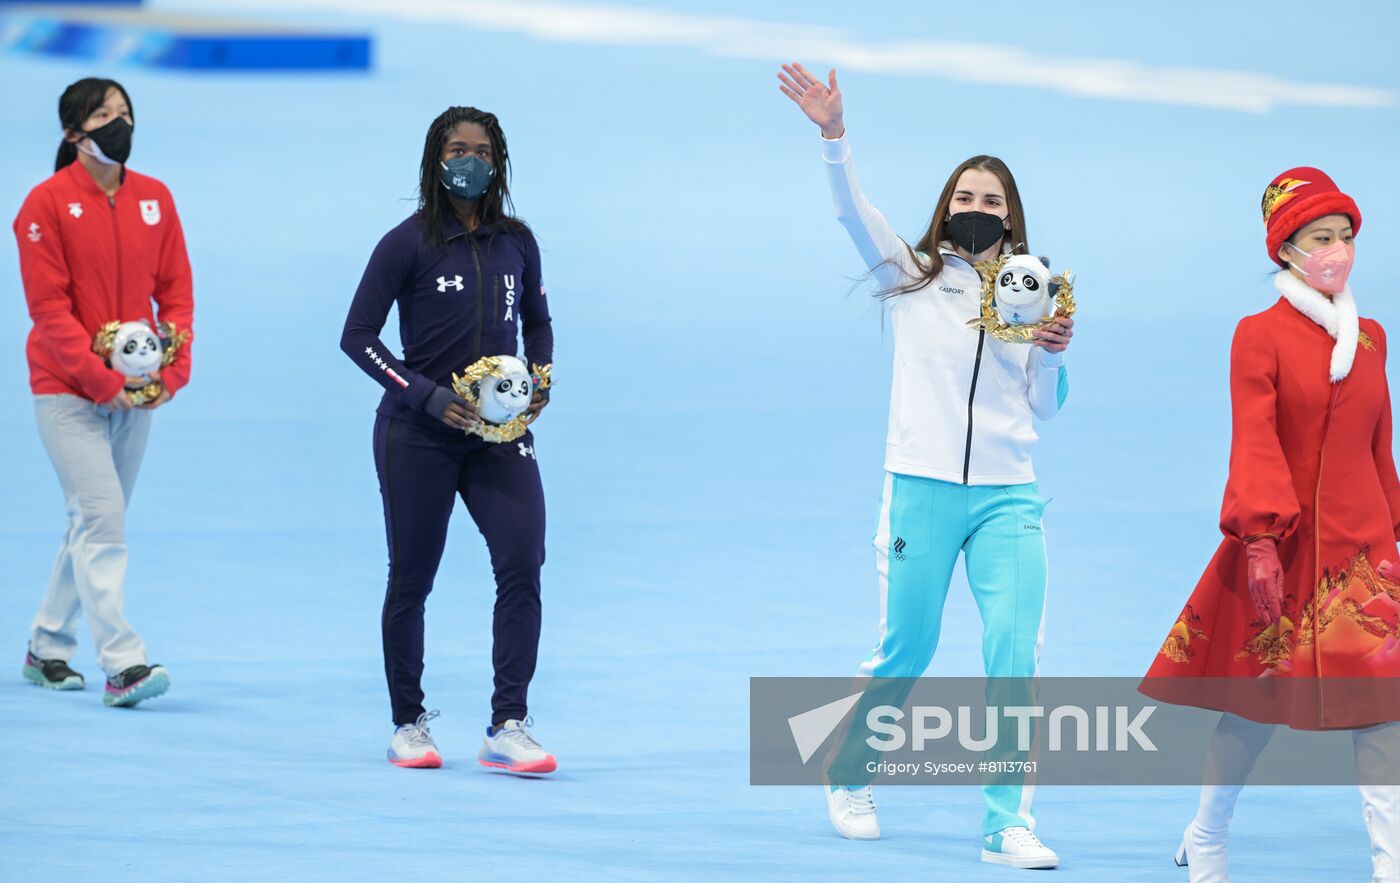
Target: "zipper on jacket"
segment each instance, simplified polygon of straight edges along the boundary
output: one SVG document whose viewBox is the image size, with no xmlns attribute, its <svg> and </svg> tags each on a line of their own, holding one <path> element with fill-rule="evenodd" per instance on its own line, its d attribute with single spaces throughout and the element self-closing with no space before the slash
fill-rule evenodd
<svg viewBox="0 0 1400 883">
<path fill-rule="evenodd" d="M 469 231 L 467 235 L 472 254 L 476 274 L 477 310 L 477 318 L 476 341 L 474 353 L 474 358 L 480 358 L 481 353 L 483 327 L 485 323 L 484 306 L 484 286 L 480 256 L 474 237 Z"/>
<path fill-rule="evenodd" d="M 492 288 L 493 302 L 492 322 L 496 321 L 494 317 L 500 315 L 499 304 L 499 293 L 500 275 L 493 275 L 493 284 Z"/>
<path fill-rule="evenodd" d="M 1322 666 L 1322 651 L 1318 626 L 1321 611 L 1318 601 L 1318 589 L 1321 585 L 1321 537 L 1320 496 L 1325 458 L 1325 447 L 1333 412 L 1341 390 L 1341 382 L 1334 384 L 1324 422 L 1321 446 L 1319 452 L 1319 465 L 1314 494 L 1314 541 L 1315 545 L 1313 614 L 1312 618 L 1313 642 L 1316 672 L 1318 680 L 1319 702 L 1319 725 L 1325 718 L 1325 702 Z"/>
<path fill-rule="evenodd" d="M 116 268 L 116 310 L 118 315 L 112 317 L 117 321 L 126 321 L 120 314 L 122 305 L 121 289 L 122 285 L 122 250 L 120 240 L 119 225 L 116 210 L 115 196 L 108 196 L 109 210 L 112 225 Z"/>
<path fill-rule="evenodd" d="M 968 405 L 967 431 L 963 477 L 963 484 L 968 486 L 970 473 L 970 460 L 973 438 L 973 406 L 979 373 L 981 360 L 985 342 L 986 331 L 982 328 L 979 332 L 979 339 L 973 374 L 969 392 Z"/>
</svg>

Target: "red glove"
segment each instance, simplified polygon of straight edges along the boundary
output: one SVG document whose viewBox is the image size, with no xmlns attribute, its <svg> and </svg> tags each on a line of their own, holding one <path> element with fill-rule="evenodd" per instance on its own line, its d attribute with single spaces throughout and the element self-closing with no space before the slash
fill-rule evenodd
<svg viewBox="0 0 1400 883">
<path fill-rule="evenodd" d="M 1282 617 L 1281 606 L 1283 591 L 1283 572 L 1277 549 L 1277 541 L 1271 538 L 1263 538 L 1246 543 L 1248 566 L 1248 586 L 1251 597 L 1260 616 L 1270 622 L 1277 622 Z"/>
</svg>

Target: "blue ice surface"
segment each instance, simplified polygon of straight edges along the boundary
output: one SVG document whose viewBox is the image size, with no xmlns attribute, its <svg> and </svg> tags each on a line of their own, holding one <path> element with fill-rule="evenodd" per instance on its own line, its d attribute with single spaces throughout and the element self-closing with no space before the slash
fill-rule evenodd
<svg viewBox="0 0 1400 883">
<path fill-rule="evenodd" d="M 474 879 L 525 872 L 533 879 L 809 879 L 817 876 L 1000 879 L 1016 873 L 977 862 L 981 795 L 969 788 L 883 788 L 881 843 L 844 842 L 829 828 L 818 789 L 748 786 L 747 679 L 757 675 L 847 675 L 875 640 L 878 613 L 870 547 L 880 486 L 891 343 L 828 199 L 814 130 L 776 89 L 772 61 L 725 58 L 686 49 L 552 42 L 517 33 L 287 9 L 278 17 L 375 30 L 377 70 L 367 76 L 182 76 L 0 55 L 0 143 L 0 204 L 14 209 L 51 168 L 61 87 L 90 72 L 119 76 L 139 116 L 133 167 L 166 180 L 178 201 L 195 271 L 198 307 L 194 382 L 159 416 L 129 517 L 128 614 L 175 682 L 170 694 L 132 711 L 105 710 L 87 634 L 75 662 L 90 680 L 86 693 L 43 694 L 17 677 L 24 642 L 62 526 L 62 500 L 34 429 L 22 346 L 28 329 L 13 248 L 0 249 L 0 451 L 0 623 L 15 669 L 0 681 L 0 879 L 46 880 Z M 1400 235 L 1395 108 L 1287 108 L 1259 115 L 907 76 L 848 72 L 843 81 L 851 140 L 866 192 L 908 238 L 919 234 L 947 171 L 967 154 L 997 152 L 1017 171 L 1036 250 L 1080 275 L 1071 397 L 1036 452 L 1052 562 L 1045 675 L 1139 675 L 1214 549 L 1228 446 L 1227 352 L 1235 320 L 1274 302 L 1257 205 L 1267 180 L 1293 164 L 1324 166 L 1367 212 L 1353 284 L 1363 313 L 1395 325 L 1385 245 Z M 369 433 L 379 389 L 337 351 L 343 312 L 376 239 L 411 211 L 423 134 L 437 112 L 459 102 L 498 112 L 510 137 L 516 205 L 541 239 L 558 337 L 558 390 L 536 433 L 550 507 L 544 636 L 532 703 L 538 737 L 560 757 L 561 772 L 545 782 L 490 775 L 474 765 L 490 691 L 490 571 L 479 536 L 459 508 L 428 615 L 426 688 L 447 765 L 441 772 L 400 771 L 383 760 L 390 732 L 377 631 L 386 560 Z M 1382 2 L 1327 13 L 1333 39 L 1293 52 L 1285 35 L 1313 13 L 1269 4 L 1050 5 L 1007 3 L 1011 44 L 1148 63 L 1252 70 L 1293 79 L 1396 88 L 1396 11 Z M 1067 880 L 1185 880 L 1169 859 L 1196 803 L 1194 788 L 1042 788 L 1038 832 L 1061 853 Z M 1354 789 L 1260 788 L 1246 791 L 1234 826 L 1232 880 L 1356 880 L 1368 873 L 1368 846 Z M 884 3 L 852 22 L 846 5 L 783 2 L 761 17 L 840 26 L 864 40 L 916 36 L 996 41 L 995 19 L 948 24 L 962 6 Z M 978 619 L 959 572 L 931 675 L 980 671 Z M 744 3 L 687 1 L 674 8 L 744 16 Z"/>
</svg>

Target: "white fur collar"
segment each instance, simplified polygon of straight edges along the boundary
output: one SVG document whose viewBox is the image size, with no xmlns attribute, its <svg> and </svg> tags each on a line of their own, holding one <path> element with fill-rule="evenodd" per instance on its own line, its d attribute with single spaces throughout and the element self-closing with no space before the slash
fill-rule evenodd
<svg viewBox="0 0 1400 883">
<path fill-rule="evenodd" d="M 1296 309 L 1322 327 L 1336 340 L 1330 363 L 1330 378 L 1333 383 L 1339 382 L 1347 377 L 1353 365 L 1359 336 L 1359 322 L 1357 309 L 1349 287 L 1330 297 L 1317 291 L 1285 269 L 1277 273 L 1274 278 L 1276 290 Z"/>
</svg>

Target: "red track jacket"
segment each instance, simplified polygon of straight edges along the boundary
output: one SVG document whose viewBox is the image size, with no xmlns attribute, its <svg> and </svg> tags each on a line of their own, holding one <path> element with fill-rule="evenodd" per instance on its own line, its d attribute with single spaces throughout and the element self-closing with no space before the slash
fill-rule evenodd
<svg viewBox="0 0 1400 883">
<path fill-rule="evenodd" d="M 99 403 L 111 400 L 124 388 L 124 378 L 92 350 L 97 331 L 108 322 L 145 320 L 155 324 L 151 300 L 155 300 L 160 321 L 172 323 L 179 332 L 192 332 L 193 307 L 192 280 L 182 230 L 169 191 L 160 181 L 128 170 L 115 198 L 107 196 L 78 161 L 74 162 L 31 190 L 14 223 L 24 290 L 34 325 L 27 342 L 31 389 L 36 394 L 75 394 Z M 161 374 L 162 383 L 172 396 L 188 381 L 192 354 L 188 340 Z"/>
</svg>

